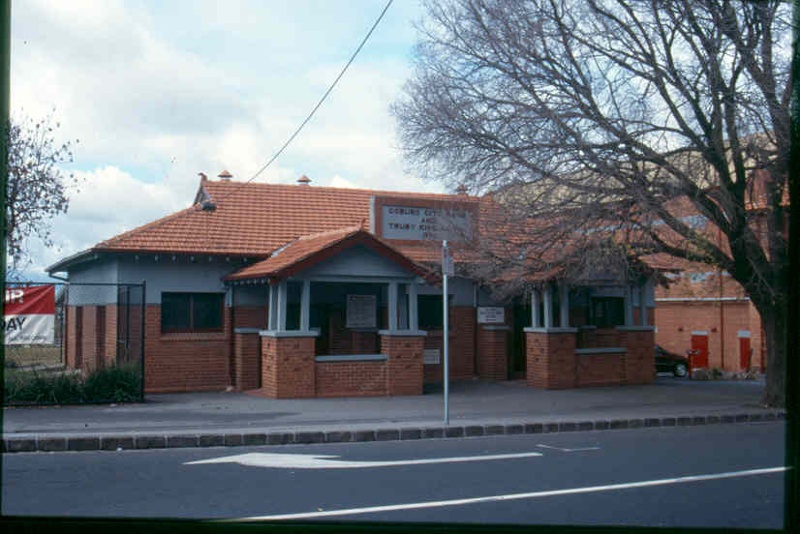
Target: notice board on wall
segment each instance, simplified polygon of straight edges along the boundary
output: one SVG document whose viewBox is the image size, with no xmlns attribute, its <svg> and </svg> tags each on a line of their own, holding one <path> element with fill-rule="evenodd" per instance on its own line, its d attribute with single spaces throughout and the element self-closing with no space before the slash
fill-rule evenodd
<svg viewBox="0 0 800 534">
<path fill-rule="evenodd" d="M 478 324 L 505 324 L 504 311 L 504 307 L 478 307 Z"/>
<path fill-rule="evenodd" d="M 346 328 L 376 328 L 377 304 L 377 300 L 375 295 L 347 295 L 346 324 Z"/>
</svg>

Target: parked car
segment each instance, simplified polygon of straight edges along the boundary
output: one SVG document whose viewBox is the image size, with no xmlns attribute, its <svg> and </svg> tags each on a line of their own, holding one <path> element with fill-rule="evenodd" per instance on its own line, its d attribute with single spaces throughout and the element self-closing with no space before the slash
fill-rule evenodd
<svg viewBox="0 0 800 534">
<path fill-rule="evenodd" d="M 655 347 L 655 364 L 657 372 L 670 372 L 676 377 L 682 378 L 688 376 L 689 363 L 686 357 L 670 352 L 656 344 Z"/>
</svg>

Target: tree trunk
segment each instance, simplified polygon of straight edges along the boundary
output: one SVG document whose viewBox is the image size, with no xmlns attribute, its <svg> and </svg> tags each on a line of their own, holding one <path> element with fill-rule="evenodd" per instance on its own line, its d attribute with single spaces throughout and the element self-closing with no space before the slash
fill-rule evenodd
<svg viewBox="0 0 800 534">
<path fill-rule="evenodd" d="M 786 361 L 786 342 L 788 338 L 788 303 L 785 297 L 781 297 L 774 305 L 767 305 L 754 303 L 760 314 L 766 342 L 766 385 L 761 401 L 762 405 L 769 407 L 785 407 Z"/>
</svg>

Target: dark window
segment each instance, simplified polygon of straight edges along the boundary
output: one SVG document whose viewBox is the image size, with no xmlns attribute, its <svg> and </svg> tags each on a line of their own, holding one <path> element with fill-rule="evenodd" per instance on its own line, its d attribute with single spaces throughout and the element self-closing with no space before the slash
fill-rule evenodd
<svg viewBox="0 0 800 534">
<path fill-rule="evenodd" d="M 625 324 L 624 304 L 624 299 L 617 297 L 601 297 L 597 298 L 592 298 L 592 324 L 598 327 L 607 327 L 620 326 Z"/>
<path fill-rule="evenodd" d="M 222 331 L 223 321 L 223 304 L 224 294 L 220 293 L 162 293 L 161 318 L 162 332 L 215 332 Z"/>
<path fill-rule="evenodd" d="M 418 327 L 423 330 L 443 330 L 443 320 L 442 295 L 418 295 Z"/>
</svg>

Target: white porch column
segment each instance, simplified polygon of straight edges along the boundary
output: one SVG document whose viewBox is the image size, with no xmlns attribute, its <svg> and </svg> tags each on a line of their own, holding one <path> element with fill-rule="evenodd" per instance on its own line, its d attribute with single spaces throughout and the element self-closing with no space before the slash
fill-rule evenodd
<svg viewBox="0 0 800 534">
<path fill-rule="evenodd" d="M 648 326 L 647 321 L 647 306 L 646 308 L 647 280 L 639 288 L 639 303 L 640 325 L 643 326 Z"/>
<path fill-rule="evenodd" d="M 625 304 L 624 308 L 625 314 L 625 326 L 634 326 L 633 315 L 633 289 L 631 285 L 626 285 Z"/>
<path fill-rule="evenodd" d="M 281 280 L 278 285 L 277 290 L 277 321 L 275 330 L 280 331 L 286 331 L 286 320 L 287 298 L 287 284 L 286 280 Z"/>
<path fill-rule="evenodd" d="M 277 330 L 278 318 L 277 293 L 278 293 L 276 284 L 270 284 L 269 287 L 268 316 L 268 330 L 273 331 Z"/>
<path fill-rule="evenodd" d="M 565 328 L 569 327 L 569 287 L 567 283 L 563 282 L 559 284 L 559 300 L 560 304 L 559 308 L 560 314 L 560 328 Z"/>
<path fill-rule="evenodd" d="M 532 313 L 531 318 L 531 328 L 537 328 L 541 326 L 540 317 L 540 307 L 541 297 L 540 293 L 538 289 L 533 289 L 531 295 L 531 309 Z"/>
<path fill-rule="evenodd" d="M 388 330 L 395 331 L 398 329 L 398 319 L 397 313 L 398 301 L 398 285 L 396 281 L 393 281 L 388 284 Z"/>
<path fill-rule="evenodd" d="M 310 331 L 310 280 L 307 279 L 303 281 L 301 297 L 300 322 L 300 331 Z"/>
<path fill-rule="evenodd" d="M 553 316 L 552 293 L 552 285 L 547 285 L 544 290 L 544 311 L 543 309 L 544 317 L 544 328 L 551 328 L 553 325 Z"/>
<path fill-rule="evenodd" d="M 417 289 L 417 285 L 415 281 L 413 281 L 408 284 L 409 298 L 408 296 L 409 308 L 409 317 L 408 326 L 409 330 L 416 331 L 418 330 L 418 308 Z"/>
</svg>

